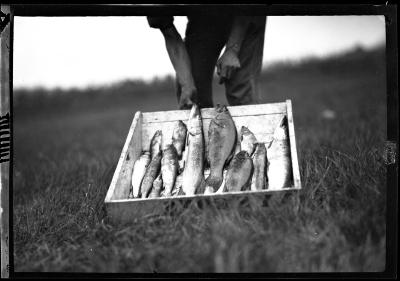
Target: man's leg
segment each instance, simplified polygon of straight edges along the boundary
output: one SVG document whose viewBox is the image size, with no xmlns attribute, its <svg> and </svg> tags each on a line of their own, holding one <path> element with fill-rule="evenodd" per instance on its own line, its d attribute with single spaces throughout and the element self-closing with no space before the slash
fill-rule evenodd
<svg viewBox="0 0 400 281">
<path fill-rule="evenodd" d="M 213 107 L 212 92 L 212 81 L 216 62 L 221 51 L 228 37 L 232 21 L 232 16 L 221 16 L 201 16 L 189 17 L 189 19 L 186 31 L 185 43 L 188 54 L 190 58 L 193 78 L 197 89 L 197 101 L 200 107 Z M 178 87 L 178 97 L 179 99 L 180 92 Z"/>
<path fill-rule="evenodd" d="M 257 17 L 250 26 L 242 44 L 239 54 L 239 59 L 241 67 L 235 71 L 229 80 L 225 82 L 226 93 L 227 99 L 230 105 L 242 105 L 259 103 L 260 99 L 258 87 L 258 81 L 261 71 L 263 55 L 264 41 L 265 33 L 266 17 Z"/>
</svg>

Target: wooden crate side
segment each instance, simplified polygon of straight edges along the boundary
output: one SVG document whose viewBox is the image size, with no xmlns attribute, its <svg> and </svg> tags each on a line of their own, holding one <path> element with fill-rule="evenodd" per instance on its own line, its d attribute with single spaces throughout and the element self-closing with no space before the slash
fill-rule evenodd
<svg viewBox="0 0 400 281">
<path fill-rule="evenodd" d="M 189 111 L 172 111 L 172 116 L 170 115 L 171 111 L 158 112 L 164 116 L 159 118 L 163 121 L 154 121 L 157 119 L 150 119 L 151 122 L 144 123 L 145 115 L 148 121 L 153 112 L 143 113 L 137 112 L 130 129 L 108 192 L 106 198 L 106 203 L 111 202 L 132 202 L 136 204 L 141 201 L 127 199 L 129 194 L 131 177 L 133 165 L 137 158 L 139 157 L 142 150 L 148 150 L 151 139 L 155 131 L 161 129 L 164 136 L 164 143 L 171 143 L 172 132 L 177 120 L 183 116 L 187 115 L 187 117 L 182 119 L 186 124 Z M 283 114 L 287 114 L 292 158 L 292 164 L 294 183 L 294 187 L 285 190 L 296 189 L 301 188 L 301 183 L 297 159 L 296 144 L 295 140 L 291 101 L 289 99 L 284 103 L 277 103 L 275 107 L 265 107 L 265 105 L 255 105 L 256 109 L 265 108 L 273 109 L 272 113 L 253 115 L 254 111 L 250 107 L 254 106 L 242 106 L 240 111 L 230 110 L 237 128 L 238 140 L 240 136 L 240 129 L 242 125 L 247 126 L 255 135 L 258 141 L 268 144 L 272 139 L 274 131 Z M 206 109 L 201 109 L 206 111 L 206 117 L 203 116 L 203 126 L 206 148 L 208 144 L 208 127 L 213 116 L 212 111 L 215 115 L 215 110 L 211 109 L 208 113 Z M 111 212 L 121 212 L 119 211 L 114 211 L 120 207 L 109 207 Z M 191 198 L 185 196 L 177 198 Z M 221 194 L 222 197 L 228 194 Z M 148 204 L 148 200 L 144 201 Z M 238 193 L 243 195 L 243 192 Z M 267 190 L 265 192 L 272 192 Z"/>
<path fill-rule="evenodd" d="M 138 158 L 140 156 L 142 144 L 141 142 L 142 126 L 142 114 L 139 110 L 135 115 L 132 122 L 124 145 L 115 171 L 108 191 L 106 197 L 105 202 L 108 202 L 114 199 L 128 198 L 130 189 L 131 176 L 134 163 Z"/>
<path fill-rule="evenodd" d="M 232 106 L 227 107 L 233 117 L 238 116 L 253 116 L 260 115 L 273 114 L 286 113 L 286 103 L 259 104 L 254 105 Z M 189 117 L 190 110 L 175 110 L 173 111 L 167 111 L 145 112 L 143 114 L 143 124 L 149 123 L 170 121 L 187 120 Z M 215 115 L 215 110 L 212 108 L 201 108 L 202 119 L 212 119 Z"/>
<path fill-rule="evenodd" d="M 287 107 L 288 129 L 289 130 L 290 146 L 291 154 L 292 166 L 294 185 L 294 187 L 300 189 L 301 187 L 301 182 L 299 168 L 297 151 L 296 144 L 295 132 L 294 127 L 293 116 L 292 105 L 291 100 L 286 100 Z"/>
</svg>

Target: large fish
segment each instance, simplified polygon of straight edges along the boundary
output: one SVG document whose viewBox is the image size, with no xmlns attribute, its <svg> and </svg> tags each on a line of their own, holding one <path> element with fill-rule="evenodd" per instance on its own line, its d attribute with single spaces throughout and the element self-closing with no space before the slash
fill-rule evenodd
<svg viewBox="0 0 400 281">
<path fill-rule="evenodd" d="M 201 113 L 199 107 L 194 103 L 190 112 L 188 123 L 188 132 L 186 140 L 185 159 L 186 157 L 184 167 L 182 178 L 182 188 L 183 192 L 187 195 L 193 195 L 200 190 L 201 186 L 204 185 L 204 177 L 203 173 L 204 169 L 204 140 L 202 124 Z"/>
<path fill-rule="evenodd" d="M 185 147 L 185 143 L 187 132 L 187 128 L 185 124 L 180 120 L 178 120 L 173 130 L 172 139 L 172 143 L 176 150 L 179 159 L 182 158 L 182 154 Z"/>
<path fill-rule="evenodd" d="M 144 176 L 142 181 L 141 190 L 141 198 L 147 198 L 152 187 L 153 183 L 153 182 L 158 175 L 160 171 L 161 167 L 161 161 L 162 155 L 161 151 L 159 151 L 150 162 L 150 163 L 147 168 Z"/>
<path fill-rule="evenodd" d="M 163 182 L 161 176 L 161 172 L 156 179 L 153 182 L 152 188 L 149 194 L 148 198 L 155 198 L 160 197 L 160 194 L 162 187 Z"/>
<path fill-rule="evenodd" d="M 251 180 L 253 169 L 253 163 L 251 158 L 246 151 L 241 151 L 235 155 L 229 165 L 226 177 L 225 188 L 224 186 L 224 191 L 236 191 L 247 190 L 249 186 Z"/>
<path fill-rule="evenodd" d="M 267 155 L 267 151 L 264 143 L 258 143 L 257 142 L 255 151 L 252 157 L 254 170 L 253 173 L 251 186 L 251 190 L 255 191 L 265 189 L 266 185 L 266 179 Z"/>
<path fill-rule="evenodd" d="M 287 119 L 286 114 L 281 120 L 277 128 L 275 129 L 273 139 L 268 150 L 268 163 L 269 161 L 267 176 L 268 174 L 268 189 L 280 189 L 291 185 L 292 177 L 291 161 L 289 139 L 288 134 Z"/>
<path fill-rule="evenodd" d="M 161 167 L 161 171 L 165 193 L 165 196 L 171 196 L 171 193 L 175 183 L 179 168 L 178 157 L 176 149 L 174 145 L 170 144 L 163 150 L 162 154 Z"/>
<path fill-rule="evenodd" d="M 161 130 L 157 130 L 153 136 L 151 140 L 150 147 L 151 159 L 153 159 L 162 149 L 162 132 Z"/>
<path fill-rule="evenodd" d="M 131 180 L 132 190 L 132 198 L 138 198 L 140 195 L 140 188 L 146 169 L 150 162 L 150 153 L 148 152 L 144 152 L 134 164 L 132 176 Z"/>
<path fill-rule="evenodd" d="M 250 156 L 253 154 L 257 140 L 253 133 L 247 128 L 248 127 L 243 126 L 241 128 L 241 141 L 240 143 L 241 147 L 241 151 L 246 151 L 249 155 Z"/>
<path fill-rule="evenodd" d="M 210 174 L 206 180 L 207 189 L 211 187 L 210 191 L 214 192 L 218 190 L 223 180 L 223 170 L 226 164 L 231 158 L 235 150 L 236 140 L 236 128 L 233 120 L 226 106 L 217 105 L 216 110 L 217 114 L 210 122 L 208 135 L 209 139 L 208 146 L 208 153 L 207 158 L 210 165 Z"/>
</svg>

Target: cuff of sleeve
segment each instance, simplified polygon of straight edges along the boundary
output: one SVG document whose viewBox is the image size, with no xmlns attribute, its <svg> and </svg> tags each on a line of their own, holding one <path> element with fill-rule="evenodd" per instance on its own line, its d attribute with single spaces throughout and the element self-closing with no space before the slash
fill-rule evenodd
<svg viewBox="0 0 400 281">
<path fill-rule="evenodd" d="M 165 29 L 170 27 L 173 26 L 173 22 L 174 20 L 173 16 L 167 17 L 154 17 L 148 16 L 147 19 L 150 27 L 153 28 L 162 29 L 160 30 Z"/>
</svg>

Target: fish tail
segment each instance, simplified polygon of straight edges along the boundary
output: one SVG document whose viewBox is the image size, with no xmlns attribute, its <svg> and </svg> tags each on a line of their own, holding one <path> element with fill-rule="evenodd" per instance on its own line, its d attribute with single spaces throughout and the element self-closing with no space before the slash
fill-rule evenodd
<svg viewBox="0 0 400 281">
<path fill-rule="evenodd" d="M 172 190 L 171 186 L 169 186 L 165 184 L 163 185 L 164 189 L 164 192 L 166 197 L 168 197 L 172 196 Z"/>
<path fill-rule="evenodd" d="M 185 193 L 182 188 L 180 188 L 178 194 L 176 195 L 185 195 Z"/>
<path fill-rule="evenodd" d="M 284 115 L 281 120 L 280 123 L 279 127 L 280 126 L 281 127 L 285 127 L 286 126 L 288 121 L 287 122 L 287 117 L 288 116 Z"/>
<path fill-rule="evenodd" d="M 198 187 L 196 189 L 195 194 L 204 194 L 206 186 L 206 183 L 203 176 L 202 177 Z"/>
<path fill-rule="evenodd" d="M 205 189 L 204 194 L 211 194 L 215 193 L 213 190 L 213 188 L 209 186 L 206 186 Z"/>
<path fill-rule="evenodd" d="M 208 187 L 212 187 L 213 191 L 216 192 L 220 187 L 223 181 L 223 180 L 222 176 L 217 176 L 210 174 L 207 178 L 205 182 Z"/>
</svg>

